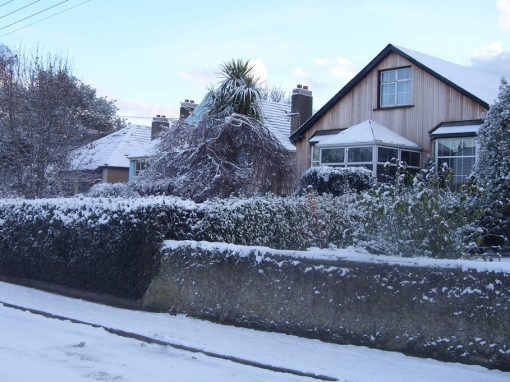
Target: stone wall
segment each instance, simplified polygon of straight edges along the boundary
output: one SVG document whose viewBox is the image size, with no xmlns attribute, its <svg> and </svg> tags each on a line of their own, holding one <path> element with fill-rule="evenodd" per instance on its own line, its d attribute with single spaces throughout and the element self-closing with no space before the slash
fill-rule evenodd
<svg viewBox="0 0 510 382">
<path fill-rule="evenodd" d="M 344 344 L 364 345 L 375 348 L 403 352 L 410 355 L 481 365 L 510 371 L 510 273 L 451 267 L 402 265 L 385 262 L 361 262 L 350 259 L 322 260 L 289 256 L 271 250 L 228 247 L 214 249 L 209 245 L 185 243 L 172 249 L 166 249 L 160 273 L 152 282 L 141 303 L 145 309 L 181 313 L 225 323 L 293 334 Z"/>
</svg>

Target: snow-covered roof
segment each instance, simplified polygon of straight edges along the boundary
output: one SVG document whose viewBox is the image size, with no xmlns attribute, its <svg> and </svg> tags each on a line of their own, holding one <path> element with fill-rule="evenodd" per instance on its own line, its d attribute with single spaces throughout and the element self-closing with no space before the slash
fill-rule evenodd
<svg viewBox="0 0 510 382">
<path fill-rule="evenodd" d="M 494 103 L 498 96 L 501 78 L 497 76 L 480 71 L 472 68 L 459 65 L 431 56 L 402 47 L 396 46 L 400 50 L 422 64 L 453 83 L 490 105 Z"/>
<path fill-rule="evenodd" d="M 439 127 L 431 133 L 431 136 L 436 136 L 456 134 L 477 135 L 481 127 L 481 124 L 465 124 L 463 125 L 459 125 L 443 126 Z"/>
<path fill-rule="evenodd" d="M 264 124 L 273 134 L 288 151 L 295 151 L 296 149 L 289 139 L 290 135 L 290 119 L 291 105 L 287 104 L 268 101 L 261 101 L 261 106 L 264 119 Z"/>
<path fill-rule="evenodd" d="M 128 157 L 133 153 L 145 150 L 151 141 L 151 127 L 138 125 L 133 124 L 108 135 L 79 148 L 73 152 L 71 160 L 73 169 L 82 170 L 92 170 L 102 166 L 129 168 L 129 161 Z"/>
<path fill-rule="evenodd" d="M 343 146 L 383 144 L 400 147 L 416 149 L 420 149 L 420 146 L 412 141 L 398 134 L 384 126 L 372 120 L 365 120 L 359 124 L 348 128 L 334 135 L 320 141 L 321 142 L 316 145 L 321 147 L 330 146 Z"/>
<path fill-rule="evenodd" d="M 159 137 L 152 140 L 146 145 L 135 150 L 129 153 L 128 157 L 129 159 L 140 158 L 145 158 L 155 156 L 157 153 L 157 149 L 161 141 L 161 137 Z"/>
<path fill-rule="evenodd" d="M 337 130 L 336 132 L 328 134 L 315 135 L 309 139 L 309 143 L 314 144 L 312 143 L 320 144 L 325 140 L 326 140 L 339 133 L 338 132 Z"/>
</svg>

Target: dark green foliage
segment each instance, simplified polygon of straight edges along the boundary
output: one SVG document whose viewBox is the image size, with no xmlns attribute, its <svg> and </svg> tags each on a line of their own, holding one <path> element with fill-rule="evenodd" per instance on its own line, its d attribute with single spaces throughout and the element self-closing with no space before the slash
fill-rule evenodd
<svg viewBox="0 0 510 382">
<path fill-rule="evenodd" d="M 338 196 L 348 192 L 361 192 L 370 189 L 375 183 L 375 178 L 372 172 L 364 168 L 359 167 L 336 168 L 325 166 L 311 168 L 304 173 L 301 178 L 301 185 L 300 189 L 302 193 L 306 193 L 310 188 L 316 191 L 318 195 L 327 193 Z"/>
<path fill-rule="evenodd" d="M 478 159 L 474 170 L 474 174 L 483 190 L 483 196 L 480 200 L 484 213 L 481 223 L 485 230 L 484 241 L 484 246 L 508 246 L 510 239 L 510 85 L 502 79 L 498 100 L 490 108 L 487 118 L 479 132 L 478 141 Z"/>
<path fill-rule="evenodd" d="M 13 205 L 5 204 L 0 205 L 0 274 L 10 276 L 38 280 L 99 293 L 105 293 L 119 297 L 136 299 L 141 298 L 150 281 L 159 268 L 160 248 L 165 233 L 172 238 L 180 237 L 182 226 L 175 220 L 185 221 L 186 210 L 180 210 L 181 216 L 177 217 L 179 210 L 172 205 L 143 205 L 127 209 L 122 205 L 118 208 L 90 206 L 83 204 L 75 206 L 63 206 L 49 202 L 41 204 L 26 203 Z M 171 233 L 169 227 L 175 228 Z"/>
</svg>

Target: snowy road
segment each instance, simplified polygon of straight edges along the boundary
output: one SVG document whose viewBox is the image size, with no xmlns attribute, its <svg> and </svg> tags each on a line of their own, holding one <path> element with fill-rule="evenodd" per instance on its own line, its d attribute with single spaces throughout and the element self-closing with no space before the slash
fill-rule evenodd
<svg viewBox="0 0 510 382">
<path fill-rule="evenodd" d="M 170 342 L 280 367 L 331 376 L 341 381 L 386 382 L 410 381 L 489 382 L 510 381 L 510 374 L 475 366 L 446 363 L 360 347 L 335 345 L 297 337 L 220 325 L 179 316 L 124 310 L 77 300 L 0 282 L 0 301 L 5 302 L 143 335 Z M 162 346 L 146 344 L 137 340 L 120 337 L 101 329 L 48 318 L 0 306 L 0 380 L 9 382 L 28 381 L 248 381 L 317 381 L 310 378 L 271 371 Z"/>
</svg>

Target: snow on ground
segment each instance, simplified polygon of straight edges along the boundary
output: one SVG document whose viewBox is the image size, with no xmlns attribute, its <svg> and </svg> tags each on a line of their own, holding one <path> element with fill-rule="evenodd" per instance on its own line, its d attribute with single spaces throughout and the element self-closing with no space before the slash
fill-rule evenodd
<svg viewBox="0 0 510 382">
<path fill-rule="evenodd" d="M 0 307 L 0 324 L 3 329 L 0 351 L 0 373 L 2 381 L 54 381 L 58 382 L 89 381 L 200 381 L 233 381 L 237 380 L 258 381 L 295 381 L 292 375 L 272 372 L 212 358 L 199 354 L 186 352 L 158 345 L 151 345 L 109 334 L 104 330 L 43 317 L 3 307 Z"/>
<path fill-rule="evenodd" d="M 334 377 L 340 381 L 357 382 L 417 382 L 444 381 L 455 382 L 510 381 L 510 374 L 477 366 L 472 366 L 404 356 L 400 353 L 388 352 L 353 346 L 342 346 L 298 337 L 215 324 L 182 316 L 125 310 L 55 295 L 32 289 L 0 282 L 0 301 L 144 335 L 174 343 L 281 367 Z M 103 330 L 41 317 L 0 306 L 0 375 L 3 380 L 11 382 L 34 380 L 43 381 L 123 380 L 128 381 L 259 381 L 304 381 L 312 379 L 240 365 L 234 363 L 154 345 L 144 345 L 140 342 L 115 336 Z"/>
</svg>

